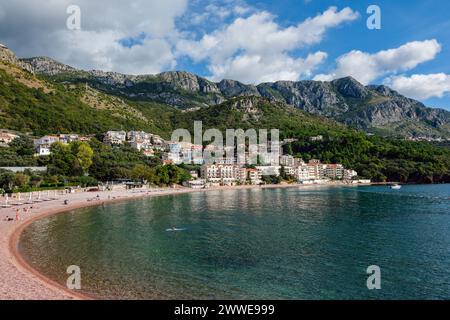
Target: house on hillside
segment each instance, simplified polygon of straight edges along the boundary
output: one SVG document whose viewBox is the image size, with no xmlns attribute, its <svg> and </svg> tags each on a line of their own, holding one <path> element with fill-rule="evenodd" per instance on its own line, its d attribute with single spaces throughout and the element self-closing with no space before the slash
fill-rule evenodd
<svg viewBox="0 0 450 320">
<path fill-rule="evenodd" d="M 7 132 L 0 132 L 0 147 L 5 147 L 7 146 L 13 141 L 20 136 Z"/>
</svg>

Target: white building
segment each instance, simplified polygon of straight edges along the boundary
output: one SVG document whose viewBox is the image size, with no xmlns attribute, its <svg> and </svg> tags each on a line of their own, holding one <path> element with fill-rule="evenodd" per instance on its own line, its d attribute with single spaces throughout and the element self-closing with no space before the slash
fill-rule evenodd
<svg viewBox="0 0 450 320">
<path fill-rule="evenodd" d="M 355 170 L 347 169 L 345 170 L 344 171 L 344 180 L 351 180 L 356 177 L 358 176 L 358 174 Z"/>
<path fill-rule="evenodd" d="M 306 165 L 303 165 L 296 167 L 295 174 L 296 179 L 300 182 L 312 180 L 309 174 L 310 171 L 308 166 Z"/>
<path fill-rule="evenodd" d="M 315 180 L 322 179 L 324 176 L 324 170 L 323 172 L 324 166 L 319 160 L 315 159 L 311 159 L 306 165 L 308 169 L 309 179 L 311 180 Z"/>
<path fill-rule="evenodd" d="M 184 186 L 194 189 L 204 189 L 206 186 L 206 181 L 203 179 L 194 179 L 196 180 L 192 180 L 184 182 Z"/>
<path fill-rule="evenodd" d="M 51 145 L 57 142 L 60 142 L 60 137 L 56 135 L 48 135 L 40 138 L 34 141 L 34 145 L 38 156 L 47 156 L 51 154 Z"/>
<path fill-rule="evenodd" d="M 323 177 L 324 177 L 335 180 L 342 180 L 344 177 L 344 169 L 343 165 L 339 164 L 327 164 L 323 166 Z"/>
<path fill-rule="evenodd" d="M 127 140 L 131 142 L 136 141 L 141 141 L 151 143 L 151 134 L 141 131 L 129 131 L 126 136 Z"/>
<path fill-rule="evenodd" d="M 297 167 L 291 166 L 285 166 L 284 169 L 285 174 L 289 176 L 294 176 L 296 175 Z"/>
<path fill-rule="evenodd" d="M 124 131 L 108 131 L 105 135 L 104 139 L 104 143 L 106 144 L 115 145 L 121 145 L 127 141 L 127 133 Z"/>
<path fill-rule="evenodd" d="M 210 165 L 203 165 L 201 169 L 201 177 L 208 182 L 225 185 L 230 185 L 234 184 L 238 182 L 245 183 L 247 176 L 247 170 L 239 165 L 217 164 L 212 164 Z"/>
<path fill-rule="evenodd" d="M 280 158 L 280 165 L 288 167 L 294 167 L 296 162 L 294 157 L 290 155 L 281 155 Z"/>
<path fill-rule="evenodd" d="M 42 156 L 49 156 L 51 153 L 51 145 L 40 145 L 36 147 L 37 155 Z"/>
<path fill-rule="evenodd" d="M 151 141 L 153 145 L 157 146 L 161 146 L 165 144 L 165 141 L 158 135 L 153 135 L 152 133 L 151 137 Z"/>
<path fill-rule="evenodd" d="M 263 176 L 280 176 L 280 174 L 281 166 L 256 166 L 256 168 L 262 177 Z"/>
<path fill-rule="evenodd" d="M 261 172 L 256 169 L 249 168 L 248 170 L 247 168 L 247 175 L 248 179 L 252 185 L 258 185 L 262 183 L 262 177 Z"/>
<path fill-rule="evenodd" d="M 203 147 L 200 145 L 195 145 L 191 143 L 187 142 L 167 142 L 167 149 L 169 151 L 163 154 L 163 159 L 172 161 L 175 164 L 179 164 L 183 163 L 190 164 L 195 164 L 200 165 L 204 163 L 203 156 L 203 151 L 202 153 Z"/>
<path fill-rule="evenodd" d="M 321 135 L 316 136 L 310 137 L 310 140 L 314 142 L 315 141 L 323 141 L 323 136 Z"/>
<path fill-rule="evenodd" d="M 68 144 L 75 141 L 88 141 L 92 138 L 84 136 L 80 136 L 77 134 L 61 134 L 57 135 L 50 135 L 44 136 L 38 139 L 34 140 L 34 145 L 38 156 L 47 156 L 51 154 L 51 147 L 54 143 L 59 142 L 63 144 Z"/>
</svg>

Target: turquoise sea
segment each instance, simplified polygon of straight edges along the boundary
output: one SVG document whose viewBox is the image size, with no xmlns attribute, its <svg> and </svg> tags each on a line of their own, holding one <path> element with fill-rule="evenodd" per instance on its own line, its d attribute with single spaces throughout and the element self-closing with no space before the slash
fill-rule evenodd
<svg viewBox="0 0 450 320">
<path fill-rule="evenodd" d="M 410 185 L 398 190 L 392 190 L 385 186 L 363 187 L 321 187 L 214 191 L 150 198 L 79 210 L 48 217 L 33 223 L 23 232 L 18 249 L 29 264 L 48 277 L 65 285 L 68 275 L 66 271 L 68 266 L 77 264 L 81 269 L 82 292 L 101 298 L 126 299 L 414 299 L 450 299 L 450 185 Z M 366 268 L 371 265 L 378 265 L 381 269 L 381 290 L 368 290 Z M 166 231 L 173 227 L 182 229 L 178 231 Z"/>
</svg>

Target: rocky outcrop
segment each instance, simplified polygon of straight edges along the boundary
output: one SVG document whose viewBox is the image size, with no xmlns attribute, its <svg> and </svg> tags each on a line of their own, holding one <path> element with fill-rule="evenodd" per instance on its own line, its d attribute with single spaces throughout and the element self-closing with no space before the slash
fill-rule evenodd
<svg viewBox="0 0 450 320">
<path fill-rule="evenodd" d="M 210 94 L 219 94 L 220 92 L 216 84 L 205 79 L 190 73 L 186 72 L 178 71 L 173 72 L 165 72 L 155 76 L 155 80 L 166 83 L 172 85 L 174 89 L 180 89 L 197 93 Z"/>
<path fill-rule="evenodd" d="M 44 73 L 48 75 L 53 76 L 62 73 L 71 72 L 75 72 L 76 69 L 46 57 L 37 57 L 29 59 L 20 59 L 21 62 L 29 65 L 32 69 L 34 73 Z"/>
<path fill-rule="evenodd" d="M 258 90 L 255 86 L 251 85 L 246 85 L 238 81 L 225 79 L 218 83 L 218 86 L 223 96 L 227 98 L 230 98 L 238 96 L 260 96 L 260 94 Z"/>
<path fill-rule="evenodd" d="M 33 68 L 29 65 L 19 60 L 14 53 L 6 46 L 0 43 L 0 60 L 9 64 L 15 65 L 30 72 L 33 72 Z"/>
<path fill-rule="evenodd" d="M 354 98 L 363 100 L 367 98 L 370 94 L 370 89 L 366 87 L 360 83 L 352 77 L 348 77 L 344 78 L 338 79 L 331 82 L 331 86 L 336 89 L 337 92 L 343 96 L 346 97 Z"/>
<path fill-rule="evenodd" d="M 271 100 L 287 103 L 287 104 L 312 113 L 332 117 L 341 114 L 349 109 L 349 107 L 346 103 L 333 89 L 332 83 L 327 82 L 305 81 L 294 82 L 290 81 L 281 81 L 273 83 L 266 83 L 258 86 L 259 93 L 263 96 Z"/>
<path fill-rule="evenodd" d="M 243 121 L 253 120 L 257 121 L 261 118 L 262 114 L 262 110 L 258 107 L 261 102 L 261 98 L 249 96 L 247 97 L 238 99 L 232 103 L 232 109 L 237 110 L 243 113 Z"/>
</svg>

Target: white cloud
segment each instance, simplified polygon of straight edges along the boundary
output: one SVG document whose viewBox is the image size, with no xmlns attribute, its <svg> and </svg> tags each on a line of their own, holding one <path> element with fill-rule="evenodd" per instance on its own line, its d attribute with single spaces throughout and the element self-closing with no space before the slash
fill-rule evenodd
<svg viewBox="0 0 450 320">
<path fill-rule="evenodd" d="M 169 0 L 161 1 L 133 0 L 129 2 L 120 0 L 102 1 L 80 0 L 54 0 L 50 1 L 32 0 L 0 1 L 0 39 L 21 57 L 44 55 L 75 67 L 135 74 L 154 73 L 175 68 L 178 57 L 187 56 L 197 62 L 206 63 L 213 79 L 232 78 L 250 83 L 280 80 L 297 80 L 301 77 L 310 77 L 312 73 L 327 57 L 326 53 L 319 51 L 300 57 L 292 51 L 322 42 L 327 30 L 356 19 L 359 15 L 348 7 L 339 11 L 335 6 L 294 26 L 281 27 L 270 13 L 257 10 L 241 0 L 225 0 L 204 5 L 202 1 L 194 1 L 188 5 L 188 0 Z M 67 8 L 71 3 L 81 7 L 81 31 L 71 31 L 66 28 Z M 140 44 L 127 48 L 120 44 L 118 40 L 134 38 L 144 33 Z M 199 40 L 192 40 L 195 34 L 201 32 L 202 36 Z M 202 28 L 213 30 L 206 33 Z M 201 25 L 194 28 L 195 22 Z"/>
<path fill-rule="evenodd" d="M 148 74 L 157 73 L 162 70 L 175 68 L 176 62 L 170 45 L 165 39 L 146 39 L 141 45 L 137 45 L 130 48 L 124 47 L 116 41 L 125 35 L 117 32 L 106 32 L 85 31 L 71 33 L 64 37 L 57 37 L 62 42 L 57 45 L 66 48 L 63 57 L 62 52 L 58 55 L 62 61 L 71 61 L 71 63 L 84 69 L 89 69 L 94 68 L 100 70 L 113 71 L 128 74 Z"/>
<path fill-rule="evenodd" d="M 227 60 L 225 62 L 210 66 L 210 69 L 214 75 L 214 80 L 219 81 L 225 78 L 230 79 L 236 79 L 245 83 L 254 83 L 271 82 L 279 80 L 290 80 L 294 81 L 303 76 L 310 76 L 314 69 L 326 59 L 327 54 L 323 52 L 318 52 L 308 55 L 305 59 L 299 58 L 296 59 L 282 53 L 268 57 L 263 55 L 240 55 Z"/>
<path fill-rule="evenodd" d="M 316 76 L 315 79 L 325 81 L 348 76 L 352 76 L 361 82 L 367 84 L 380 77 L 389 74 L 410 70 L 414 68 L 421 63 L 432 60 L 441 50 L 441 46 L 436 39 L 410 42 L 397 48 L 381 51 L 371 54 L 357 50 L 347 53 L 337 59 L 336 63 L 337 65 L 335 70 L 329 74 L 321 74 Z"/>
<path fill-rule="evenodd" d="M 189 24 L 199 25 L 203 23 L 211 23 L 212 21 L 219 22 L 223 21 L 225 19 L 230 16 L 233 12 L 232 8 L 221 7 L 213 3 L 208 5 L 200 12 L 193 12 L 189 17 Z"/>
<path fill-rule="evenodd" d="M 249 7 L 245 5 L 235 5 L 232 11 L 238 15 L 244 15 L 252 11 L 253 10 Z"/>
<path fill-rule="evenodd" d="M 0 39 L 20 56 L 25 57 L 40 55 L 46 55 L 76 67 L 88 69 L 101 69 L 131 73 L 157 72 L 174 67 L 175 60 L 172 51 L 172 39 L 178 38 L 178 31 L 175 26 L 175 19 L 184 13 L 187 8 L 187 0 L 171 0 L 159 1 L 135 0 L 128 2 L 120 0 L 102 1 L 79 0 L 75 1 L 69 0 L 48 1 L 34 0 L 17 0 L 13 1 L 1 1 L 0 6 L 0 12 L 5 13 L 0 21 Z M 67 8 L 71 3 L 79 6 L 81 10 L 81 31 L 75 31 L 66 29 Z M 123 38 L 135 37 L 143 32 L 148 35 L 143 41 L 142 45 L 126 49 L 117 42 Z"/>
<path fill-rule="evenodd" d="M 406 76 L 396 76 L 385 79 L 384 83 L 400 93 L 406 96 L 420 100 L 424 100 L 433 97 L 437 97 L 442 98 L 445 94 L 450 93 L 450 75 L 442 73 L 430 74 L 426 75 L 420 74 L 416 74 L 408 77 Z"/>
<path fill-rule="evenodd" d="M 288 53 L 294 50 L 318 43 L 322 40 L 327 30 L 343 23 L 357 19 L 358 14 L 349 8 L 339 11 L 334 6 L 326 11 L 295 26 L 288 27 L 283 29 L 274 21 L 275 17 L 267 12 L 257 12 L 246 18 L 238 18 L 224 28 L 203 36 L 200 40 L 182 40 L 177 44 L 178 55 L 187 55 L 196 62 L 207 61 L 209 70 L 212 74 L 211 79 L 218 80 L 225 78 L 231 78 L 249 83 L 278 80 L 298 80 L 300 76 L 307 75 L 324 60 L 326 56 L 322 51 L 311 54 L 305 59 L 291 57 Z"/>
</svg>

